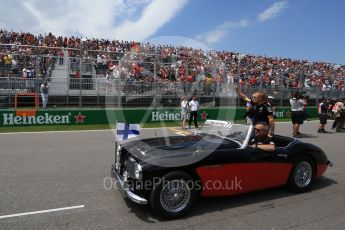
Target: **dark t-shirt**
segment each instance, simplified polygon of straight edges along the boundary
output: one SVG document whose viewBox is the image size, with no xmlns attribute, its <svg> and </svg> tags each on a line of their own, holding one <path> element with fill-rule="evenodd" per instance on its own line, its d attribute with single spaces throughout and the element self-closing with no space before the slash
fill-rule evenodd
<svg viewBox="0 0 345 230">
<path fill-rule="evenodd" d="M 321 114 L 327 114 L 328 110 L 328 106 L 329 107 L 327 103 L 324 102 L 319 104 L 318 113 Z"/>
<path fill-rule="evenodd" d="M 249 145 L 258 144 L 272 144 L 274 143 L 272 138 L 267 136 L 266 136 L 262 138 L 258 137 L 254 137 L 249 141 Z"/>
<path fill-rule="evenodd" d="M 245 116 L 250 118 L 251 119 L 255 118 L 254 117 L 254 108 L 252 102 L 251 100 L 251 102 L 247 102 L 246 108 L 246 112 Z"/>
<path fill-rule="evenodd" d="M 264 103 L 259 105 L 258 104 L 254 104 L 253 101 L 249 102 L 253 105 L 253 123 L 254 125 L 259 122 L 266 122 L 268 125 L 269 121 L 268 116 L 271 115 L 273 116 L 273 112 L 272 108 L 268 103 Z"/>
</svg>

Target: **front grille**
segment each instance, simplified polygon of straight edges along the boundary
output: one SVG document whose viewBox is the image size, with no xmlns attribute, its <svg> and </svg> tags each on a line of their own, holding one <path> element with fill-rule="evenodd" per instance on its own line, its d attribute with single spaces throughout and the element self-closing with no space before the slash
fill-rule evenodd
<svg viewBox="0 0 345 230">
<path fill-rule="evenodd" d="M 136 162 L 133 158 L 129 157 L 125 162 L 125 168 L 127 172 L 129 177 L 135 178 L 135 168 Z"/>
</svg>

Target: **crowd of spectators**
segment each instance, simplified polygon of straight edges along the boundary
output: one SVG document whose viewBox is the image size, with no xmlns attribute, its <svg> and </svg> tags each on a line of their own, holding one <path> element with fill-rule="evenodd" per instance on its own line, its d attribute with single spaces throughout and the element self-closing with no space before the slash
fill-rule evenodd
<svg viewBox="0 0 345 230">
<path fill-rule="evenodd" d="M 50 77 L 56 61 L 56 57 L 58 53 L 58 49 L 49 49 L 46 47 L 37 47 L 37 44 L 41 44 L 43 40 L 42 36 L 37 37 L 29 33 L 25 33 L 9 32 L 5 30 L 0 30 L 0 77 L 3 81 L 6 78 L 17 78 L 22 79 Z M 46 36 L 45 40 L 47 41 L 51 40 L 50 36 Z"/>
<path fill-rule="evenodd" d="M 175 82 L 186 83 L 199 83 L 203 85 L 205 94 L 209 93 L 212 86 L 218 90 L 228 84 L 237 83 L 245 88 L 254 86 L 261 87 L 310 88 L 317 88 L 325 92 L 333 90 L 344 93 L 345 66 L 333 63 L 317 62 L 287 58 L 260 56 L 236 53 L 237 52 L 194 49 L 189 47 L 162 45 L 156 45 L 145 43 L 91 38 L 57 36 L 50 33 L 36 36 L 30 33 L 20 32 L 12 32 L 0 29 L 0 45 L 1 49 L 0 58 L 0 76 L 18 74 L 24 69 L 33 71 L 35 76 L 46 76 L 63 50 L 67 50 L 70 58 L 92 63 L 95 67 L 98 74 L 110 75 L 113 79 L 118 79 L 122 82 L 129 84 L 136 82 L 156 82 L 164 84 L 170 84 Z M 36 60 L 39 53 L 40 60 Z"/>
</svg>

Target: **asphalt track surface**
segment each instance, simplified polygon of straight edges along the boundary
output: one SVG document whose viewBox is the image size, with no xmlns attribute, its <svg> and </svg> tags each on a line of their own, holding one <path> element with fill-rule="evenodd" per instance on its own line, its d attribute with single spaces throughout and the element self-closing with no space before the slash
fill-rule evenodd
<svg viewBox="0 0 345 230">
<path fill-rule="evenodd" d="M 345 133 L 316 134 L 318 122 L 307 122 L 301 127 L 301 132 L 311 134 L 302 141 L 316 144 L 326 151 L 329 158 L 334 164 L 315 184 L 310 192 L 302 194 L 295 194 L 283 188 L 276 188 L 233 197 L 211 198 L 199 200 L 190 214 L 182 219 L 168 221 L 160 219 L 152 213 L 148 207 L 126 202 L 115 188 L 111 188 L 110 173 L 110 168 L 113 158 L 113 149 L 114 136 L 110 130 L 100 131 L 28 133 L 0 134 L 0 229 L 157 229 L 301 229 L 345 229 Z M 291 136 L 291 123 L 278 123 L 276 133 Z M 154 129 L 148 129 L 144 131 L 144 136 L 154 136 Z M 178 128 L 168 132 L 179 132 Z M 156 135 L 160 135 L 160 131 L 156 131 Z"/>
</svg>

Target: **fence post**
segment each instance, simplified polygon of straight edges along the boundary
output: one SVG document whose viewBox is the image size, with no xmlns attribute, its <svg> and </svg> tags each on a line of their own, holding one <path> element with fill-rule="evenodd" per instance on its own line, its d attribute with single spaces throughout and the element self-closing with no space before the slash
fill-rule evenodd
<svg viewBox="0 0 345 230">
<path fill-rule="evenodd" d="M 283 95 L 287 94 L 286 93 L 286 89 L 282 87 L 278 90 L 280 90 L 280 94 L 277 95 L 280 95 L 279 106 L 280 107 L 284 106 L 283 105 Z"/>
<path fill-rule="evenodd" d="M 118 81 L 114 81 L 116 82 L 115 84 L 118 84 L 118 88 L 117 92 L 118 90 L 117 99 L 117 105 L 119 109 L 121 106 L 121 93 L 123 90 L 121 78 L 122 74 L 122 62 L 120 59 L 118 63 L 119 67 L 118 65 L 119 72 Z M 115 86 L 115 93 L 116 91 L 116 85 Z M 105 96 L 106 98 L 106 95 Z M 105 101 L 106 103 L 106 100 Z"/>
<path fill-rule="evenodd" d="M 94 86 L 96 91 L 97 99 L 97 106 L 99 106 L 99 79 L 95 78 L 95 80 L 92 76 L 92 82 L 94 79 L 95 83 L 93 84 Z M 114 90 L 115 92 L 115 89 Z"/>
<path fill-rule="evenodd" d="M 154 78 L 153 85 L 155 89 L 155 94 L 152 100 L 153 100 L 152 103 L 155 108 L 157 104 L 157 66 L 158 54 L 155 54 L 154 63 Z"/>
<path fill-rule="evenodd" d="M 35 66 L 35 79 L 38 79 L 39 67 L 39 60 L 38 56 L 39 56 L 38 50 L 38 46 L 36 43 L 35 50 L 35 57 L 36 61 Z M 34 89 L 39 93 L 40 86 L 38 86 L 38 88 Z M 45 75 L 44 78 L 46 77 Z M 29 80 L 28 78 L 27 81 Z M 31 85 L 31 82 L 30 83 Z"/>
<path fill-rule="evenodd" d="M 69 91 L 71 78 L 70 77 L 71 70 L 70 67 L 70 58 L 68 55 L 67 59 L 68 57 L 67 62 L 67 72 L 68 76 L 67 74 L 66 85 L 66 101 L 67 99 L 66 103 L 68 107 L 69 105 Z M 64 60 L 65 58 L 65 48 L 62 48 L 62 49 L 64 56 Z"/>
<path fill-rule="evenodd" d="M 82 70 L 81 66 L 82 64 L 81 60 L 82 62 L 82 49 L 80 49 L 79 65 L 79 77 L 80 75 L 79 80 L 79 108 L 83 107 L 82 106 L 82 81 L 83 77 L 82 77 L 83 75 L 81 71 Z M 76 58 L 77 60 L 79 59 L 77 58 Z"/>
<path fill-rule="evenodd" d="M 213 106 L 217 105 L 216 104 L 215 99 L 217 87 L 217 83 L 215 82 L 213 82 Z"/>
</svg>

